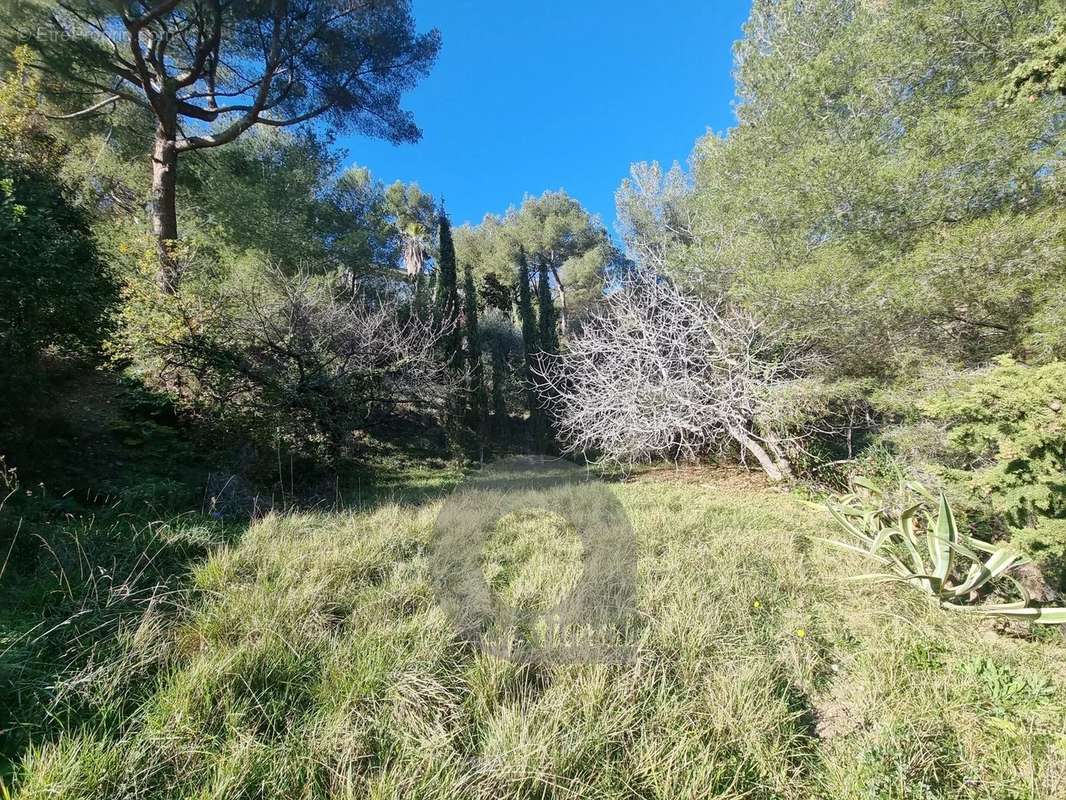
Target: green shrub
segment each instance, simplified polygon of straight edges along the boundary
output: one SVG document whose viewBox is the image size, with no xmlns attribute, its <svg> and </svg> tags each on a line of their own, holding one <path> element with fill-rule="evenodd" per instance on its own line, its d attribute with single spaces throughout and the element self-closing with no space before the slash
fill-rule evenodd
<svg viewBox="0 0 1066 800">
<path fill-rule="evenodd" d="M 1002 517 L 1018 528 L 1033 524 L 1042 517 L 1066 517 L 1066 362 L 1056 361 L 1040 367 L 1030 367 L 1005 357 L 988 370 L 962 380 L 923 403 L 922 412 L 947 427 L 949 448 L 945 461 L 944 477 L 966 494 L 969 504 L 991 516 Z"/>
<path fill-rule="evenodd" d="M 45 170 L 0 159 L 0 273 L 0 364 L 5 372 L 18 373 L 46 348 L 53 347 L 80 353 L 98 344 L 110 303 L 114 297 L 114 286 L 97 254 L 87 216 L 65 199 L 63 187 Z"/>
<path fill-rule="evenodd" d="M 95 347 L 99 340 L 116 290 L 97 252 L 88 215 L 68 199 L 65 187 L 57 177 L 59 169 L 59 145 L 41 128 L 37 105 L 38 82 L 28 70 L 29 52 L 22 47 L 15 51 L 15 67 L 0 80 L 0 386 L 8 403 L 31 384 L 26 373 L 41 352 L 49 348 L 81 353 Z"/>
<path fill-rule="evenodd" d="M 171 397 L 182 410 L 205 415 L 221 428 L 266 449 L 283 446 L 298 456 L 332 464 L 358 446 L 358 436 L 411 408 L 440 409 L 449 389 L 436 346 L 440 331 L 415 316 L 398 293 L 352 291 L 333 276 L 266 272 L 222 286 L 209 287 L 203 278 L 225 270 L 187 270 L 180 293 L 164 293 L 153 283 L 154 261 L 149 253 L 141 262 L 139 271 L 126 279 L 116 334 L 108 345 L 114 360 L 131 365 L 131 372 L 146 385 Z"/>
<path fill-rule="evenodd" d="M 1041 567 L 1048 582 L 1057 587 L 1066 587 L 1066 518 L 1040 518 L 1035 526 L 1013 530 L 1011 537 L 1011 543 L 1029 554 Z"/>
</svg>

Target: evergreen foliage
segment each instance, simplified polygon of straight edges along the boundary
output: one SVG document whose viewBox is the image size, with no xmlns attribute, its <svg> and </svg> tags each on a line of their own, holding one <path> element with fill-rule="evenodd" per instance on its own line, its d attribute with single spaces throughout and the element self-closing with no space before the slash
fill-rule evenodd
<svg viewBox="0 0 1066 800">
<path fill-rule="evenodd" d="M 482 343 L 479 322 L 477 294 L 470 265 L 464 265 L 464 315 L 465 353 L 467 362 L 468 426 L 476 433 L 479 444 L 478 450 L 484 454 L 484 443 L 488 433 L 488 400 L 482 355 Z"/>
<path fill-rule="evenodd" d="M 450 222 L 442 208 L 438 218 L 439 246 L 438 266 L 434 291 L 434 322 L 444 333 L 441 343 L 446 360 L 450 367 L 457 372 L 461 369 L 463 358 L 462 348 L 461 309 L 458 288 L 456 253 L 452 236 Z"/>
</svg>

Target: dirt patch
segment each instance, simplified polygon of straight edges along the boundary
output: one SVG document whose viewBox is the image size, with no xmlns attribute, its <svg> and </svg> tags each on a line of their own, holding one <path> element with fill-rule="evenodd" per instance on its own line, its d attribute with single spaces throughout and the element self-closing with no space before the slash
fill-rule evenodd
<svg viewBox="0 0 1066 800">
<path fill-rule="evenodd" d="M 681 465 L 677 466 L 659 465 L 643 468 L 630 474 L 625 481 L 638 483 L 651 482 L 664 482 L 742 490 L 764 490 L 773 486 L 762 473 L 737 467 L 717 465 Z"/>
<path fill-rule="evenodd" d="M 813 702 L 814 732 L 819 739 L 827 741 L 856 732 L 865 725 L 862 710 L 863 706 L 861 697 L 857 696 L 854 684 L 843 680 L 833 680 L 827 692 Z"/>
</svg>

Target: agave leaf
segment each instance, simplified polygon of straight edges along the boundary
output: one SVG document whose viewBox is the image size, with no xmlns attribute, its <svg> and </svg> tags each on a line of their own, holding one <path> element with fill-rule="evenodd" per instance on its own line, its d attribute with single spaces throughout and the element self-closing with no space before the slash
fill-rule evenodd
<svg viewBox="0 0 1066 800">
<path fill-rule="evenodd" d="M 870 537 L 837 511 L 832 505 L 828 504 L 826 506 L 832 515 L 842 527 L 854 536 L 868 544 L 872 544 L 873 540 Z"/>
<path fill-rule="evenodd" d="M 984 562 L 984 558 L 976 552 L 968 547 L 968 543 L 963 541 L 961 537 L 958 539 L 947 544 L 954 552 L 966 558 L 979 564 Z M 997 551 L 1003 548 L 996 548 Z"/>
<path fill-rule="evenodd" d="M 863 515 L 863 523 L 865 531 L 868 535 L 875 532 L 879 531 L 882 526 L 880 522 L 880 512 L 868 512 Z"/>
<path fill-rule="evenodd" d="M 1023 586 L 1021 582 L 1014 577 L 1006 573 L 1003 577 L 1012 583 L 1021 596 L 1021 603 L 1026 606 L 1030 605 L 1032 601 L 1031 593 Z"/>
<path fill-rule="evenodd" d="M 994 554 L 999 548 L 999 546 L 988 543 L 974 537 L 967 537 L 967 542 L 969 546 L 978 551 L 988 554 Z"/>
<path fill-rule="evenodd" d="M 873 552 L 878 552 L 891 538 L 894 534 L 899 533 L 893 527 L 887 526 L 883 526 L 874 538 L 870 550 Z"/>
<path fill-rule="evenodd" d="M 1015 610 L 1024 609 L 1028 606 L 1023 600 L 997 604 L 993 603 L 977 605 L 956 603 L 948 601 L 942 601 L 938 604 L 943 608 L 973 615 L 981 615 L 991 611 Z"/>
<path fill-rule="evenodd" d="M 951 609 L 982 616 L 996 617 L 1025 620 L 1038 624 L 1066 624 L 1066 608 L 1060 607 L 1046 607 L 968 606 L 960 606 L 948 604 Z"/>
<path fill-rule="evenodd" d="M 903 510 L 900 515 L 900 521 L 907 523 L 912 527 L 914 519 L 923 507 L 924 503 L 917 503 Z"/>
<path fill-rule="evenodd" d="M 929 550 L 933 566 L 933 575 L 938 583 L 938 587 L 942 587 L 950 573 L 953 560 L 953 551 L 950 544 L 957 540 L 958 536 L 955 520 L 945 495 L 941 492 L 939 510 L 935 527 L 931 528 L 928 537 Z"/>
<path fill-rule="evenodd" d="M 936 503 L 936 499 L 934 496 L 924 485 L 917 481 L 909 481 L 905 483 L 905 488 L 915 493 L 932 503 Z"/>
<path fill-rule="evenodd" d="M 837 506 L 838 511 L 844 516 L 861 518 L 865 516 L 865 511 L 848 506 Z"/>
<path fill-rule="evenodd" d="M 906 582 L 906 580 L 900 576 L 887 573 L 869 573 L 865 574 L 845 577 L 843 580 L 848 581 L 858 581 L 879 583 L 898 582 Z"/>
<path fill-rule="evenodd" d="M 914 520 L 922 505 L 918 504 L 905 510 L 901 515 L 899 525 L 904 545 L 910 555 L 915 572 L 924 572 L 925 566 L 917 547 L 917 538 L 914 528 Z"/>
<path fill-rule="evenodd" d="M 817 537 L 818 540 L 856 553 L 885 565 L 891 564 L 890 560 L 884 557 L 871 552 L 858 546 L 832 539 L 820 537 Z"/>
<path fill-rule="evenodd" d="M 879 497 L 883 496 L 884 493 L 878 486 L 868 479 L 863 477 L 855 477 L 851 480 L 853 484 L 861 488 L 865 489 L 872 494 Z"/>
<path fill-rule="evenodd" d="M 957 587 L 953 588 L 948 594 L 955 597 L 965 595 L 979 589 L 988 582 L 998 577 L 1025 559 L 1020 554 L 1007 548 L 1000 548 L 986 562 L 981 563 L 980 559 L 975 559 L 976 563 L 972 567 L 965 581 Z"/>
</svg>

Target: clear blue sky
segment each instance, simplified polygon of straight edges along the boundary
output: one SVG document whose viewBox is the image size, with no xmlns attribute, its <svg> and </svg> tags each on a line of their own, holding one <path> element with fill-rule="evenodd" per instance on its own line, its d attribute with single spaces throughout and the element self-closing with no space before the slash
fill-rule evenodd
<svg viewBox="0 0 1066 800">
<path fill-rule="evenodd" d="M 527 195 L 563 187 L 614 230 L 614 192 L 634 161 L 685 162 L 696 139 L 708 129 L 723 131 L 734 125 L 731 48 L 749 11 L 750 0 L 551 0 L 512 2 L 485 0 L 414 0 L 418 29 L 439 28 L 444 46 L 431 76 L 405 98 L 405 107 L 412 110 L 425 135 L 419 144 L 397 146 L 356 136 L 341 139 L 351 162 L 366 165 L 381 181 L 416 181 L 435 196 L 444 195 L 454 223 L 479 222 L 486 212 L 501 213 Z"/>
</svg>

